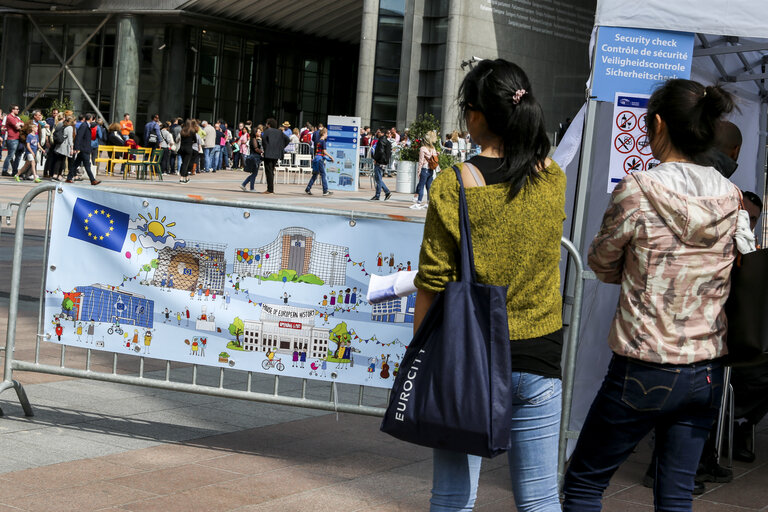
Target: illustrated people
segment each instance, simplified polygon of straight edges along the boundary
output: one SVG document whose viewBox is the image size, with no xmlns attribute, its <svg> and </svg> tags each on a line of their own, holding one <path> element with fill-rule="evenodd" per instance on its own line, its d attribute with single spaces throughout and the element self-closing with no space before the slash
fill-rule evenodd
<svg viewBox="0 0 768 512">
<path fill-rule="evenodd" d="M 199 343 L 197 340 L 197 338 L 193 338 L 193 340 L 190 346 L 190 354 L 194 356 L 198 356 L 199 347 Z"/>
<path fill-rule="evenodd" d="M 389 260 L 388 258 L 388 262 L 390 269 L 390 273 L 392 272 L 395 265 L 395 262 L 394 253 L 390 253 Z"/>
<path fill-rule="evenodd" d="M 327 306 L 328 304 L 328 297 L 327 295 L 323 295 L 323 299 L 321 305 L 323 306 Z"/>
<path fill-rule="evenodd" d="M 383 261 L 382 254 L 383 253 L 379 252 L 377 258 L 377 263 L 378 271 L 380 272 L 383 265 Z"/>
<path fill-rule="evenodd" d="M 299 356 L 300 360 L 300 367 L 303 368 L 306 361 L 307 355 L 306 350 L 302 350 L 304 351 L 301 351 Z"/>
<path fill-rule="evenodd" d="M 324 358 L 321 362 L 321 375 L 322 377 L 326 377 L 327 364 L 327 360 L 325 359 Z"/>
<path fill-rule="evenodd" d="M 368 375 L 367 379 L 370 379 L 375 373 L 376 365 L 378 361 L 377 357 L 375 356 L 368 359 L 368 367 L 367 369 Z"/>
<path fill-rule="evenodd" d="M 229 292 L 225 292 L 225 297 L 224 295 L 225 302 L 224 309 L 228 309 L 231 299 Z"/>
<path fill-rule="evenodd" d="M 334 306 L 336 302 L 336 298 L 335 291 L 331 291 L 330 294 L 330 305 L 333 306 Z"/>
<path fill-rule="evenodd" d="M 697 164 L 713 143 L 719 118 L 734 108 L 733 96 L 719 86 L 707 86 L 691 80 L 671 79 L 658 88 L 648 100 L 646 125 L 653 155 L 661 164 L 646 172 L 629 175 L 616 184 L 603 223 L 588 252 L 589 266 L 601 281 L 622 285 L 619 301 L 607 341 L 614 354 L 603 384 L 589 410 L 564 481 L 564 511 L 598 510 L 601 506 L 602 496 L 613 474 L 642 438 L 655 428 L 657 465 L 653 500 L 658 510 L 691 510 L 695 476 L 706 438 L 715 421 L 722 394 L 724 369 L 721 358 L 726 352 L 725 338 L 727 327 L 724 309 L 734 254 L 734 238 L 751 239 L 748 226 L 737 223 L 740 191 L 713 167 Z M 703 294 L 699 292 L 700 283 L 718 283 Z M 696 307 L 685 306 L 695 299 Z"/>
<path fill-rule="evenodd" d="M 267 358 L 270 363 L 273 361 L 275 354 L 275 350 L 274 348 L 270 348 L 267 354 Z"/>
<path fill-rule="evenodd" d="M 137 346 L 139 341 L 139 334 L 137 329 L 134 329 L 134 334 L 132 340 L 132 344 L 133 346 Z"/>
<path fill-rule="evenodd" d="M 294 350 L 292 356 L 292 367 L 296 367 L 298 364 L 299 356 L 299 352 L 296 350 Z"/>
<path fill-rule="evenodd" d="M 173 278 L 171 275 L 168 279 L 167 290 L 169 293 L 174 286 Z"/>
<path fill-rule="evenodd" d="M 83 329 L 82 322 L 79 322 L 76 328 L 77 341 L 79 342 L 81 341 L 81 337 L 83 333 Z"/>
<path fill-rule="evenodd" d="M 347 304 L 351 303 L 350 302 L 350 291 L 351 291 L 348 287 L 345 291 L 344 299 L 344 303 Z"/>
<path fill-rule="evenodd" d="M 168 308 L 166 307 L 164 310 L 164 314 L 165 318 L 164 323 L 168 323 L 169 321 L 170 312 Z"/>
<path fill-rule="evenodd" d="M 55 333 L 58 339 L 58 341 L 61 341 L 61 337 L 63 333 L 63 328 L 60 323 L 60 322 L 57 316 L 54 322 L 55 324 Z"/>
<path fill-rule="evenodd" d="M 479 61 L 460 84 L 458 105 L 471 136 L 481 145 L 483 152 L 458 166 L 466 194 L 478 282 L 508 286 L 507 321 L 512 352 L 511 365 L 514 392 L 504 401 L 511 408 L 512 426 L 510 433 L 509 468 L 516 509 L 522 511 L 559 512 L 557 461 L 561 407 L 561 354 L 563 340 L 559 265 L 563 222 L 565 218 L 565 173 L 547 157 L 550 147 L 543 112 L 521 67 L 502 59 Z M 433 181 L 415 283 L 418 288 L 414 314 L 414 333 L 418 330 L 429 307 L 448 282 L 455 280 L 459 247 L 459 179 L 454 171 L 442 173 Z M 445 449 L 433 449 L 432 510 L 470 510 L 474 507 L 482 457 Z M 519 215 L 521 211 L 534 212 L 523 222 Z"/>
<path fill-rule="evenodd" d="M 237 295 L 240 288 L 240 278 L 238 277 L 236 277 L 234 285 L 235 294 Z"/>
<path fill-rule="evenodd" d="M 88 325 L 86 335 L 87 333 L 87 336 L 86 341 L 90 343 L 94 342 L 93 341 L 94 334 L 95 328 L 95 323 L 93 319 L 91 319 Z"/>
<path fill-rule="evenodd" d="M 202 301 L 202 297 L 203 293 L 202 285 L 198 285 L 197 292 L 198 301 Z"/>
<path fill-rule="evenodd" d="M 187 307 L 185 307 L 186 323 L 187 328 L 189 325 L 190 315 L 189 308 Z"/>
<path fill-rule="evenodd" d="M 350 302 L 351 300 L 351 303 L 356 305 L 357 303 L 357 288 L 355 287 L 353 287 Z"/>
<path fill-rule="evenodd" d="M 180 311 L 177 311 L 176 315 L 177 321 L 177 325 L 179 325 L 180 327 L 182 315 Z"/>
<path fill-rule="evenodd" d="M 289 296 L 286 291 L 283 294 L 283 298 L 284 304 L 288 304 L 288 300 Z"/>
<path fill-rule="evenodd" d="M 144 352 L 145 354 L 149 354 L 149 349 L 151 342 L 152 338 L 152 334 L 151 330 L 146 330 L 144 334 Z"/>
</svg>

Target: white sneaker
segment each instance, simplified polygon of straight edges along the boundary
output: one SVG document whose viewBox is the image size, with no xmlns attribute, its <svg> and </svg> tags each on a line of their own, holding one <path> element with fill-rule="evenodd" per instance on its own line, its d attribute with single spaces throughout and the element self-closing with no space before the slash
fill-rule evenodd
<svg viewBox="0 0 768 512">
<path fill-rule="evenodd" d="M 414 203 L 418 203 L 418 196 L 413 196 L 412 198 L 412 202 Z"/>
<path fill-rule="evenodd" d="M 420 203 L 415 203 L 411 205 L 408 207 L 411 209 L 420 209 L 421 207 Z"/>
<path fill-rule="evenodd" d="M 244 192 L 246 192 L 247 191 L 245 186 L 244 185 L 240 185 L 240 189 Z"/>
<path fill-rule="evenodd" d="M 428 207 L 428 203 L 424 202 L 426 203 L 421 203 L 418 205 L 419 209 L 427 209 Z"/>
</svg>

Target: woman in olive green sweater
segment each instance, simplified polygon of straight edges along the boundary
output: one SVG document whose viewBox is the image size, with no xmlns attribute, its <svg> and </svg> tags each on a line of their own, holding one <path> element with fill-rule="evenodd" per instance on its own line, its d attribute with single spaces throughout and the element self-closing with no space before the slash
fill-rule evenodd
<svg viewBox="0 0 768 512">
<path fill-rule="evenodd" d="M 557 454 L 561 401 L 560 364 L 562 345 L 562 326 L 559 266 L 566 180 L 559 166 L 547 158 L 550 145 L 545 130 L 541 108 L 531 93 L 531 86 L 523 70 L 514 64 L 500 59 L 482 61 L 468 74 L 461 85 L 459 103 L 471 136 L 484 150 L 461 166 L 462 180 L 465 185 L 478 282 L 508 286 L 507 305 L 514 382 L 509 387 L 515 391 L 508 401 L 514 411 L 509 464 L 517 510 L 560 511 L 557 481 Z M 455 172 L 441 172 L 432 186 L 419 263 L 414 331 L 418 328 L 437 293 L 445 289 L 446 282 L 458 280 L 456 265 L 459 240 L 458 204 L 459 186 Z M 431 511 L 471 510 L 475 502 L 481 458 L 456 452 L 434 449 L 434 480 L 431 502 Z"/>
</svg>

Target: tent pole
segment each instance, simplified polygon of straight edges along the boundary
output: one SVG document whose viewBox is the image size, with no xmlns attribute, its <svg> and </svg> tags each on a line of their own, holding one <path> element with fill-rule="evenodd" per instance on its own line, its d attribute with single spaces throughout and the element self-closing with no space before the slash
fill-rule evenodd
<svg viewBox="0 0 768 512">
<path fill-rule="evenodd" d="M 758 151 L 756 168 L 757 178 L 757 188 L 756 192 L 760 195 L 761 200 L 765 203 L 766 193 L 768 193 L 766 189 L 766 140 L 768 133 L 768 97 L 763 96 L 760 106 L 759 125 Z M 764 248 L 767 223 L 766 224 L 765 205 L 761 217 L 762 229 L 758 230 L 758 243 Z"/>
</svg>

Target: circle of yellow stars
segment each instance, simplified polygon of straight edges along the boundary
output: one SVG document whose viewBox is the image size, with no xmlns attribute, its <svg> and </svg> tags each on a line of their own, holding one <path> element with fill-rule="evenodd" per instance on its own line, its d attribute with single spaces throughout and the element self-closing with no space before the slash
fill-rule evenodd
<svg viewBox="0 0 768 512">
<path fill-rule="evenodd" d="M 86 235 L 94 240 L 104 240 L 105 237 L 109 237 L 112 231 L 114 231 L 114 221 L 109 213 L 105 213 L 105 210 L 94 209 L 92 214 L 90 211 L 88 214 L 88 218 L 84 219 Z M 88 225 L 89 223 L 89 219 L 95 215 L 104 215 L 108 219 L 110 224 L 109 229 L 104 234 L 100 235 L 93 233 L 90 229 Z"/>
</svg>

